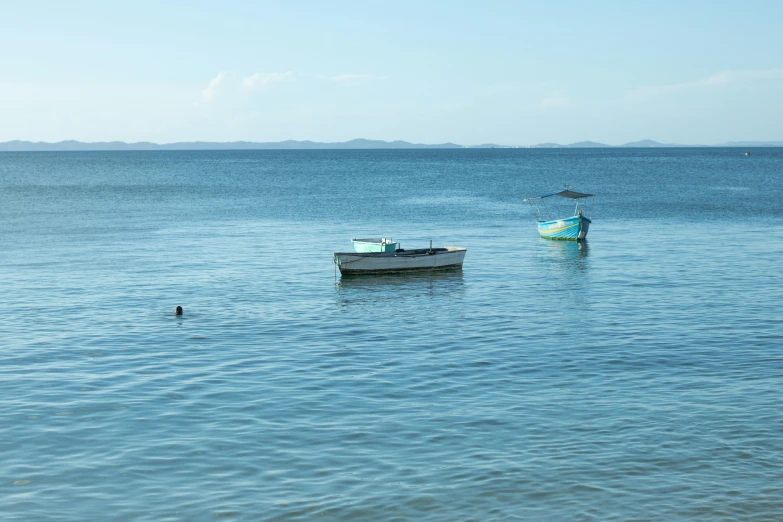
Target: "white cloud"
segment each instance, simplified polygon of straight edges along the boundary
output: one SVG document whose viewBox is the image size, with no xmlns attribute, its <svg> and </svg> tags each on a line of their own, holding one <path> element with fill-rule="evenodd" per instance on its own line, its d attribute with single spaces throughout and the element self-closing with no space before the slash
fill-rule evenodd
<svg viewBox="0 0 783 522">
<path fill-rule="evenodd" d="M 434 105 L 431 109 L 437 112 L 445 112 L 443 113 L 458 112 L 464 110 L 470 107 L 469 103 L 462 101 L 458 101 L 450 103 L 442 103 Z"/>
<path fill-rule="evenodd" d="M 557 108 L 566 107 L 570 105 L 570 100 L 565 93 L 565 90 L 561 89 L 553 92 L 541 99 L 540 103 L 542 107 L 547 108 Z"/>
<path fill-rule="evenodd" d="M 697 89 L 714 87 L 728 84 L 754 80 L 783 78 L 783 69 L 769 69 L 767 70 L 728 70 L 719 72 L 707 78 L 675 84 L 642 87 L 628 91 L 625 97 L 633 101 L 641 101 L 658 96 Z"/>
<path fill-rule="evenodd" d="M 200 103 L 211 103 L 224 96 L 220 93 L 231 92 L 235 94 L 239 92 L 246 93 L 262 90 L 273 84 L 296 81 L 300 79 L 311 79 L 319 81 L 331 81 L 344 86 L 356 86 L 367 82 L 385 80 L 387 77 L 367 74 L 341 74 L 328 77 L 319 74 L 297 73 L 292 71 L 265 73 L 255 73 L 240 80 L 234 72 L 221 71 L 211 80 L 206 88 L 202 90 Z"/>
<path fill-rule="evenodd" d="M 385 80 L 387 77 L 367 74 L 343 74 L 331 76 L 326 76 L 318 74 L 302 73 L 296 73 L 292 71 L 265 73 L 257 72 L 241 79 L 235 72 L 227 71 L 221 71 L 211 80 L 206 88 L 201 91 L 201 98 L 196 104 L 202 104 L 225 103 L 231 100 L 236 103 L 240 103 L 243 98 L 247 100 L 254 91 L 263 91 L 275 84 L 288 83 L 307 79 L 320 82 L 329 81 L 348 87 L 358 86 L 366 82 Z"/>
<path fill-rule="evenodd" d="M 330 76 L 330 80 L 344 86 L 356 86 L 368 81 L 385 80 L 386 76 L 378 76 L 367 74 L 339 74 L 341 75 Z"/>
<path fill-rule="evenodd" d="M 520 86 L 512 83 L 499 83 L 487 87 L 483 89 L 482 94 L 489 96 L 505 95 L 506 94 L 518 91 Z"/>
<path fill-rule="evenodd" d="M 295 80 L 296 76 L 291 70 L 286 72 L 278 73 L 256 73 L 244 79 L 241 84 L 243 89 L 250 90 L 256 90 L 272 83 L 276 83 Z"/>
<path fill-rule="evenodd" d="M 207 103 L 213 101 L 217 95 L 218 91 L 226 84 L 233 75 L 232 73 L 222 71 L 224 72 L 219 72 L 217 76 L 211 80 L 207 88 L 202 91 L 202 101 Z"/>
<path fill-rule="evenodd" d="M 223 97 L 222 93 L 230 92 L 236 95 L 239 91 L 246 92 L 259 90 L 273 83 L 277 83 L 296 80 L 297 75 L 292 71 L 273 73 L 256 73 L 249 76 L 240 81 L 237 75 L 233 72 L 221 71 L 217 75 L 201 93 L 201 103 L 208 103 L 215 102 L 218 98 Z"/>
</svg>

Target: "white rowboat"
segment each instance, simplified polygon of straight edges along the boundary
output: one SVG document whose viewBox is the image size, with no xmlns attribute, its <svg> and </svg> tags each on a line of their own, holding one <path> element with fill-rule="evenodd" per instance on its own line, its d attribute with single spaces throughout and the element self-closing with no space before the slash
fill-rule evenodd
<svg viewBox="0 0 783 522">
<path fill-rule="evenodd" d="M 409 250 L 399 250 L 392 252 L 355 253 L 357 252 L 334 253 L 334 261 L 343 275 L 362 274 L 395 273 L 418 271 L 461 269 L 466 251 L 463 247 L 446 246 L 442 248 L 429 248 Z"/>
</svg>

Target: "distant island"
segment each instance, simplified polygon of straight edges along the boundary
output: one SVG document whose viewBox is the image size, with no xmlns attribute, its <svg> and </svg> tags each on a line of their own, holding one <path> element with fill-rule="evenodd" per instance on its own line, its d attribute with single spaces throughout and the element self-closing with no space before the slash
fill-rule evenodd
<svg viewBox="0 0 783 522">
<path fill-rule="evenodd" d="M 247 141 L 227 142 L 181 142 L 162 144 L 147 142 L 128 143 L 119 141 L 105 142 L 93 142 L 89 143 L 70 140 L 53 143 L 22 141 L 17 140 L 4 143 L 0 143 L 0 151 L 112 151 L 187 150 L 304 150 L 327 149 L 460 149 L 465 147 L 453 143 L 431 144 L 417 144 L 399 140 L 389 142 L 381 140 L 355 139 L 345 142 L 325 143 L 321 142 L 289 140 L 278 142 L 251 142 Z"/>
<path fill-rule="evenodd" d="M 611 145 L 589 141 L 583 141 L 565 145 L 554 143 L 543 143 L 531 146 L 531 148 L 668 148 L 699 147 L 736 147 L 740 148 L 749 147 L 783 147 L 783 141 L 747 141 L 727 142 L 713 145 L 695 144 L 667 144 L 648 139 L 617 145 Z"/>
<path fill-rule="evenodd" d="M 126 143 L 121 141 L 103 142 L 83 142 L 70 140 L 51 143 L 14 140 L 0 143 L 0 151 L 10 152 L 59 151 L 156 151 L 189 150 L 356 150 L 383 149 L 465 149 L 512 148 L 660 148 L 683 147 L 783 147 L 783 141 L 737 141 L 711 145 L 698 145 L 666 144 L 647 139 L 618 145 L 611 145 L 590 141 L 582 141 L 565 145 L 556 143 L 543 143 L 525 146 L 513 145 L 486 144 L 466 146 L 453 143 L 429 144 L 421 144 L 398 140 L 392 141 L 361 139 L 355 139 L 350 141 L 333 143 L 289 140 L 277 142 L 251 142 L 247 141 L 225 142 L 181 142 L 162 144 L 147 142 Z"/>
</svg>

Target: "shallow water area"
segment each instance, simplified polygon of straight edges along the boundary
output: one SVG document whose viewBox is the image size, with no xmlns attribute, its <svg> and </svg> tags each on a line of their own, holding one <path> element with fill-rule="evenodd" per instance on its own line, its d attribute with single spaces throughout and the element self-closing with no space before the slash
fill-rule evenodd
<svg viewBox="0 0 783 522">
<path fill-rule="evenodd" d="M 783 314 L 782 309 L 783 212 L 779 207 L 783 150 L 762 148 L 749 157 L 734 149 L 522 151 L 518 150 L 50 153 L 0 155 L 0 219 L 5 228 L 0 256 L 0 377 L 4 391 L 0 413 L 0 511 L 4 520 L 311 520 L 629 520 L 780 520 L 783 516 L 783 417 Z M 351 250 L 351 237 L 393 236 L 405 248 L 450 244 L 468 248 L 463 270 L 443 273 L 340 277 L 331 252 Z M 563 183 L 597 195 L 593 223 L 585 243 L 543 240 L 522 198 L 559 189 Z"/>
</svg>

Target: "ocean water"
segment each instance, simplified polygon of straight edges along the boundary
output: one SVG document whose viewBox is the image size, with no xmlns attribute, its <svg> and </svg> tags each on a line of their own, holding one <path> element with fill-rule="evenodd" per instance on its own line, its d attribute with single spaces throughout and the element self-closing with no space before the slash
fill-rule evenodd
<svg viewBox="0 0 783 522">
<path fill-rule="evenodd" d="M 754 149 L 750 157 L 735 149 L 602 150 L 262 151 L 234 152 L 11 153 L 0 154 L 0 515 L 3 521 L 166 520 L 477 520 L 783 520 L 783 185 L 783 149 Z M 331 252 L 350 250 L 356 236 L 391 236 L 405 247 L 448 244 L 467 247 L 464 270 L 437 274 L 340 278 Z M 588 242 L 581 244 L 542 240 L 523 198 L 558 189 L 564 185 L 597 194 Z"/>
</svg>

